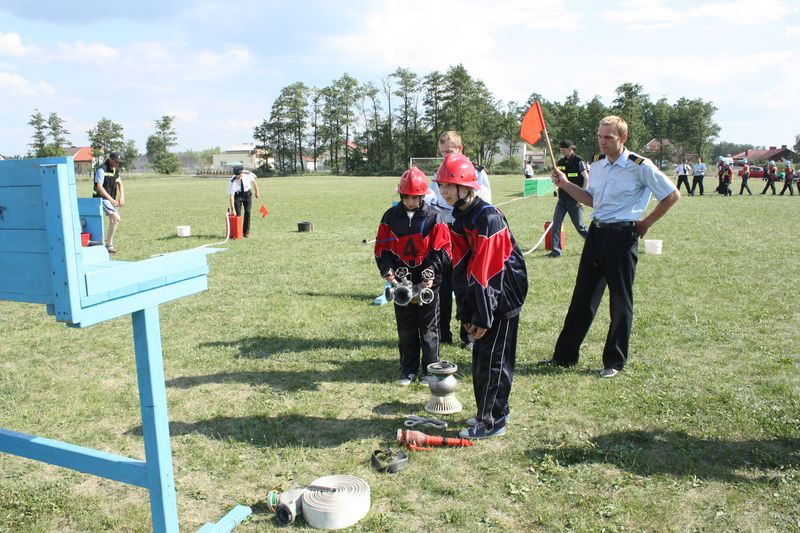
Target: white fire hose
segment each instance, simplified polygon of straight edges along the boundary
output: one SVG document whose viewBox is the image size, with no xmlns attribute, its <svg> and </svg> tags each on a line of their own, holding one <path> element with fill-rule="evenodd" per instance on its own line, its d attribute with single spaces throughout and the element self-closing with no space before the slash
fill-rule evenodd
<svg viewBox="0 0 800 533">
<path fill-rule="evenodd" d="M 293 523 L 296 517 L 302 515 L 306 522 L 314 528 L 327 529 L 341 529 L 354 525 L 367 514 L 371 506 L 369 485 L 364 481 L 356 477 L 347 475 L 333 475 L 316 479 L 308 486 L 283 492 L 270 491 L 267 496 L 267 503 L 279 524 L 286 525 Z"/>
</svg>

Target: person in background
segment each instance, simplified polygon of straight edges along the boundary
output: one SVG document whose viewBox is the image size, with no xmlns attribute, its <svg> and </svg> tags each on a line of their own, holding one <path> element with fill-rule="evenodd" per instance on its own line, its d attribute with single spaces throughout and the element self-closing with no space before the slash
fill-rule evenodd
<svg viewBox="0 0 800 533">
<path fill-rule="evenodd" d="M 677 165 L 676 169 L 676 173 L 678 177 L 677 185 L 677 189 L 680 190 L 682 182 L 685 186 L 687 194 L 692 194 L 689 185 L 688 176 L 692 169 L 688 164 L 686 159 L 683 159 L 681 164 Z"/>
<path fill-rule="evenodd" d="M 790 161 L 787 161 L 785 165 L 784 174 L 784 185 L 779 195 L 784 195 L 787 189 L 792 197 L 794 196 L 793 187 L 793 182 L 795 178 L 792 166 Z M 800 195 L 800 185 L 798 188 L 798 192 Z"/>
<path fill-rule="evenodd" d="M 698 157 L 698 161 L 693 167 L 693 180 L 692 187 L 690 192 L 690 196 L 694 196 L 695 192 L 695 188 L 699 186 L 699 194 L 702 196 L 704 192 L 703 183 L 704 176 L 706 171 L 706 166 L 703 162 L 701 157 Z"/>
<path fill-rule="evenodd" d="M 763 195 L 765 195 L 767 190 L 770 189 L 772 190 L 772 195 L 776 195 L 775 180 L 776 182 L 778 178 L 778 174 L 776 165 L 774 161 L 770 160 L 768 164 L 768 168 L 765 172 L 765 177 L 766 183 L 761 193 Z"/>
<path fill-rule="evenodd" d="M 524 169 L 524 175 L 525 179 L 529 179 L 533 177 L 534 173 L 532 165 L 530 161 L 529 160 L 525 162 Z"/>
<path fill-rule="evenodd" d="M 748 182 L 750 175 L 750 167 L 747 160 L 744 160 L 742 170 L 742 183 L 740 187 L 740 195 L 743 195 L 744 190 L 746 189 L 749 195 L 753 195 L 749 187 Z"/>
<path fill-rule="evenodd" d="M 452 267 L 449 262 L 444 267 L 442 273 L 442 283 L 440 291 L 440 338 L 442 343 L 453 344 L 453 338 L 450 326 L 452 311 L 452 283 Z M 431 186 L 431 192 L 427 195 L 425 200 L 440 214 L 446 224 L 453 225 L 453 208 L 443 198 L 440 192 L 435 172 Z M 442 134 L 438 140 L 438 147 L 440 154 L 444 157 L 451 153 L 462 154 L 464 148 L 461 136 L 456 131 L 450 130 Z M 480 187 L 476 193 L 490 205 L 492 200 L 491 188 L 488 176 L 482 166 L 475 165 L 476 177 Z M 462 327 L 459 333 L 462 348 L 471 352 L 473 340 Z"/>
<path fill-rule="evenodd" d="M 584 241 L 588 235 L 588 229 L 583 220 L 583 210 L 582 205 L 562 189 L 557 189 L 558 200 L 554 211 L 551 232 L 551 251 L 545 257 L 556 258 L 561 257 L 563 250 L 561 244 L 561 236 L 564 217 L 568 213 L 575 228 Z M 559 146 L 562 156 L 557 163 L 557 168 L 566 174 L 568 180 L 582 188 L 586 187 L 588 180 L 588 168 L 583 159 L 575 153 L 575 146 L 570 139 L 560 141 Z"/>
<path fill-rule="evenodd" d="M 242 209 L 244 206 L 243 235 L 246 239 L 249 236 L 252 204 L 252 191 L 255 191 L 255 197 L 260 200 L 260 195 L 255 175 L 248 170 L 244 170 L 243 166 L 233 166 L 233 175 L 230 179 L 228 190 L 229 199 L 231 212 L 235 212 L 238 217 L 242 214 Z"/>
<path fill-rule="evenodd" d="M 106 248 L 109 253 L 115 253 L 119 250 L 114 246 L 113 241 L 121 219 L 118 208 L 125 205 L 124 187 L 120 175 L 120 154 L 116 152 L 111 152 L 103 164 L 95 170 L 93 197 L 102 199 L 102 208 L 109 221 L 109 227 L 106 242 Z"/>
</svg>

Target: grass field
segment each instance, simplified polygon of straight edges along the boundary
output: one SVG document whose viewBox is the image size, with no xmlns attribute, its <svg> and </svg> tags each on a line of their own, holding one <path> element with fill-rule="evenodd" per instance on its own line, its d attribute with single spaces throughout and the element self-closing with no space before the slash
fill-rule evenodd
<svg viewBox="0 0 800 533">
<path fill-rule="evenodd" d="M 271 216 L 254 220 L 251 239 L 226 243 L 227 252 L 210 256 L 209 291 L 159 307 L 181 528 L 187 532 L 220 518 L 237 502 L 255 507 L 253 517 L 235 531 L 254 532 L 279 528 L 263 504 L 268 489 L 290 489 L 328 474 L 351 474 L 365 479 L 372 488 L 372 509 L 356 531 L 800 531 L 800 322 L 798 280 L 800 197 L 685 197 L 648 235 L 664 241 L 663 256 L 639 255 L 631 358 L 625 373 L 611 381 L 597 378 L 607 323 L 607 298 L 585 343 L 579 367 L 567 370 L 537 368 L 534 362 L 550 356 L 571 294 L 582 243 L 567 223 L 565 257 L 549 261 L 540 250 L 527 256 L 530 290 L 521 320 L 517 367 L 511 399 L 513 418 L 507 435 L 463 449 L 413 453 L 409 467 L 394 476 L 379 475 L 368 466 L 371 451 L 391 444 L 405 414 L 420 413 L 429 393 L 421 386 L 397 387 L 398 358 L 392 308 L 370 306 L 382 287 L 369 245 L 381 215 L 392 200 L 397 178 L 312 177 L 260 180 Z M 0 302 L 0 426 L 138 458 L 143 457 L 130 318 L 121 318 L 79 331 L 58 324 L 39 306 Z M 149 531 L 149 510 L 145 490 L 2 454 L 0 458 L 0 532 Z M 222 240 L 227 199 L 224 179 L 129 180 L 116 259 L 133 260 Z M 534 245 L 552 214 L 554 198 L 520 198 L 520 176 L 494 176 L 494 200 L 504 211 L 523 250 Z M 462 413 L 449 417 L 457 430 L 474 411 L 468 352 L 446 345 L 441 356 L 458 364 Z M 176 238 L 176 225 L 191 225 L 192 238 Z M 297 233 L 298 221 L 313 221 L 313 233 Z M 90 183 L 81 181 L 78 194 L 89 195 Z"/>
</svg>

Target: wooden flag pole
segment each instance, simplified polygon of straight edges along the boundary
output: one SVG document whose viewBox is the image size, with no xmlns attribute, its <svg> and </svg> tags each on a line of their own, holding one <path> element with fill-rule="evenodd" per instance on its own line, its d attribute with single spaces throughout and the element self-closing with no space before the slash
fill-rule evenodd
<svg viewBox="0 0 800 533">
<path fill-rule="evenodd" d="M 544 131 L 545 137 L 550 154 L 552 165 L 552 166 L 555 170 L 556 167 L 556 162 L 551 144 L 548 133 L 547 129 L 546 124 L 544 121 L 543 114 L 542 116 L 542 122 L 544 126 Z"/>
</svg>

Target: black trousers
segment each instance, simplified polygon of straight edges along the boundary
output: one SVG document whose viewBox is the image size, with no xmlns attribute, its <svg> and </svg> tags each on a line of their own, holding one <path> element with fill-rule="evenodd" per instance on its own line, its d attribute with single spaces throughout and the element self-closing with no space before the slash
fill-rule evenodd
<svg viewBox="0 0 800 533">
<path fill-rule="evenodd" d="M 453 342 L 453 338 L 450 327 L 453 303 L 452 290 L 452 262 L 446 261 L 442 268 L 442 280 L 439 289 L 439 306 L 440 310 L 439 317 L 439 334 L 440 342 L 449 344 Z M 461 341 L 464 343 L 468 342 L 468 336 L 465 329 L 459 325 L 460 330 L 459 334 Z"/>
<path fill-rule="evenodd" d="M 398 343 L 400 358 L 401 375 L 405 376 L 411 374 L 419 375 L 427 373 L 427 365 L 439 361 L 439 290 L 434 290 L 435 297 L 432 303 L 425 305 L 410 304 L 405 306 L 394 305 L 398 336 Z"/>
<path fill-rule="evenodd" d="M 693 178 L 692 188 L 691 189 L 690 194 L 694 195 L 695 189 L 699 185 L 700 195 L 703 195 L 704 191 L 703 184 L 704 175 L 695 175 Z"/>
<path fill-rule="evenodd" d="M 793 186 L 792 181 L 786 181 L 784 182 L 784 186 L 779 194 L 783 196 L 787 188 L 791 196 L 794 196 Z M 798 190 L 800 194 L 800 187 Z"/>
<path fill-rule="evenodd" d="M 242 207 L 244 207 L 243 229 L 243 235 L 248 237 L 249 233 L 252 202 L 252 191 L 248 191 L 244 193 L 239 192 L 234 194 L 234 206 L 236 215 L 240 216 L 242 211 Z"/>
<path fill-rule="evenodd" d="M 687 193 L 691 194 L 691 192 L 688 180 L 688 176 L 686 175 L 679 175 L 678 178 L 677 185 L 677 189 L 680 190 L 681 184 L 685 184 L 686 189 Z"/>
<path fill-rule="evenodd" d="M 762 194 L 766 194 L 766 191 L 771 188 L 772 192 L 772 196 L 776 194 L 776 190 L 775 185 L 773 181 L 767 180 L 767 182 L 764 188 L 761 193 Z"/>
<path fill-rule="evenodd" d="M 742 178 L 742 183 L 740 189 L 740 193 L 738 194 L 742 195 L 744 190 L 746 189 L 748 191 L 749 195 L 753 195 L 749 187 L 748 182 L 749 178 L 745 177 Z"/>
<path fill-rule="evenodd" d="M 579 265 L 575 287 L 562 330 L 556 343 L 553 358 L 559 365 L 570 366 L 578 363 L 580 347 L 589 330 L 605 291 L 605 286 L 609 287 L 611 320 L 603 352 L 604 367 L 622 370 L 628 358 L 629 344 L 633 315 L 633 286 L 638 255 L 638 235 L 634 227 L 616 227 L 600 229 L 594 223 L 590 226 L 589 235 L 584 246 Z"/>
<path fill-rule="evenodd" d="M 515 367 L 519 316 L 506 319 L 495 319 L 492 328 L 487 331 L 483 338 L 474 342 L 472 356 L 472 369 L 473 387 L 477 408 L 476 419 L 484 425 L 488 430 L 505 425 L 505 417 L 510 411 L 508 400 L 510 395 Z"/>
</svg>

